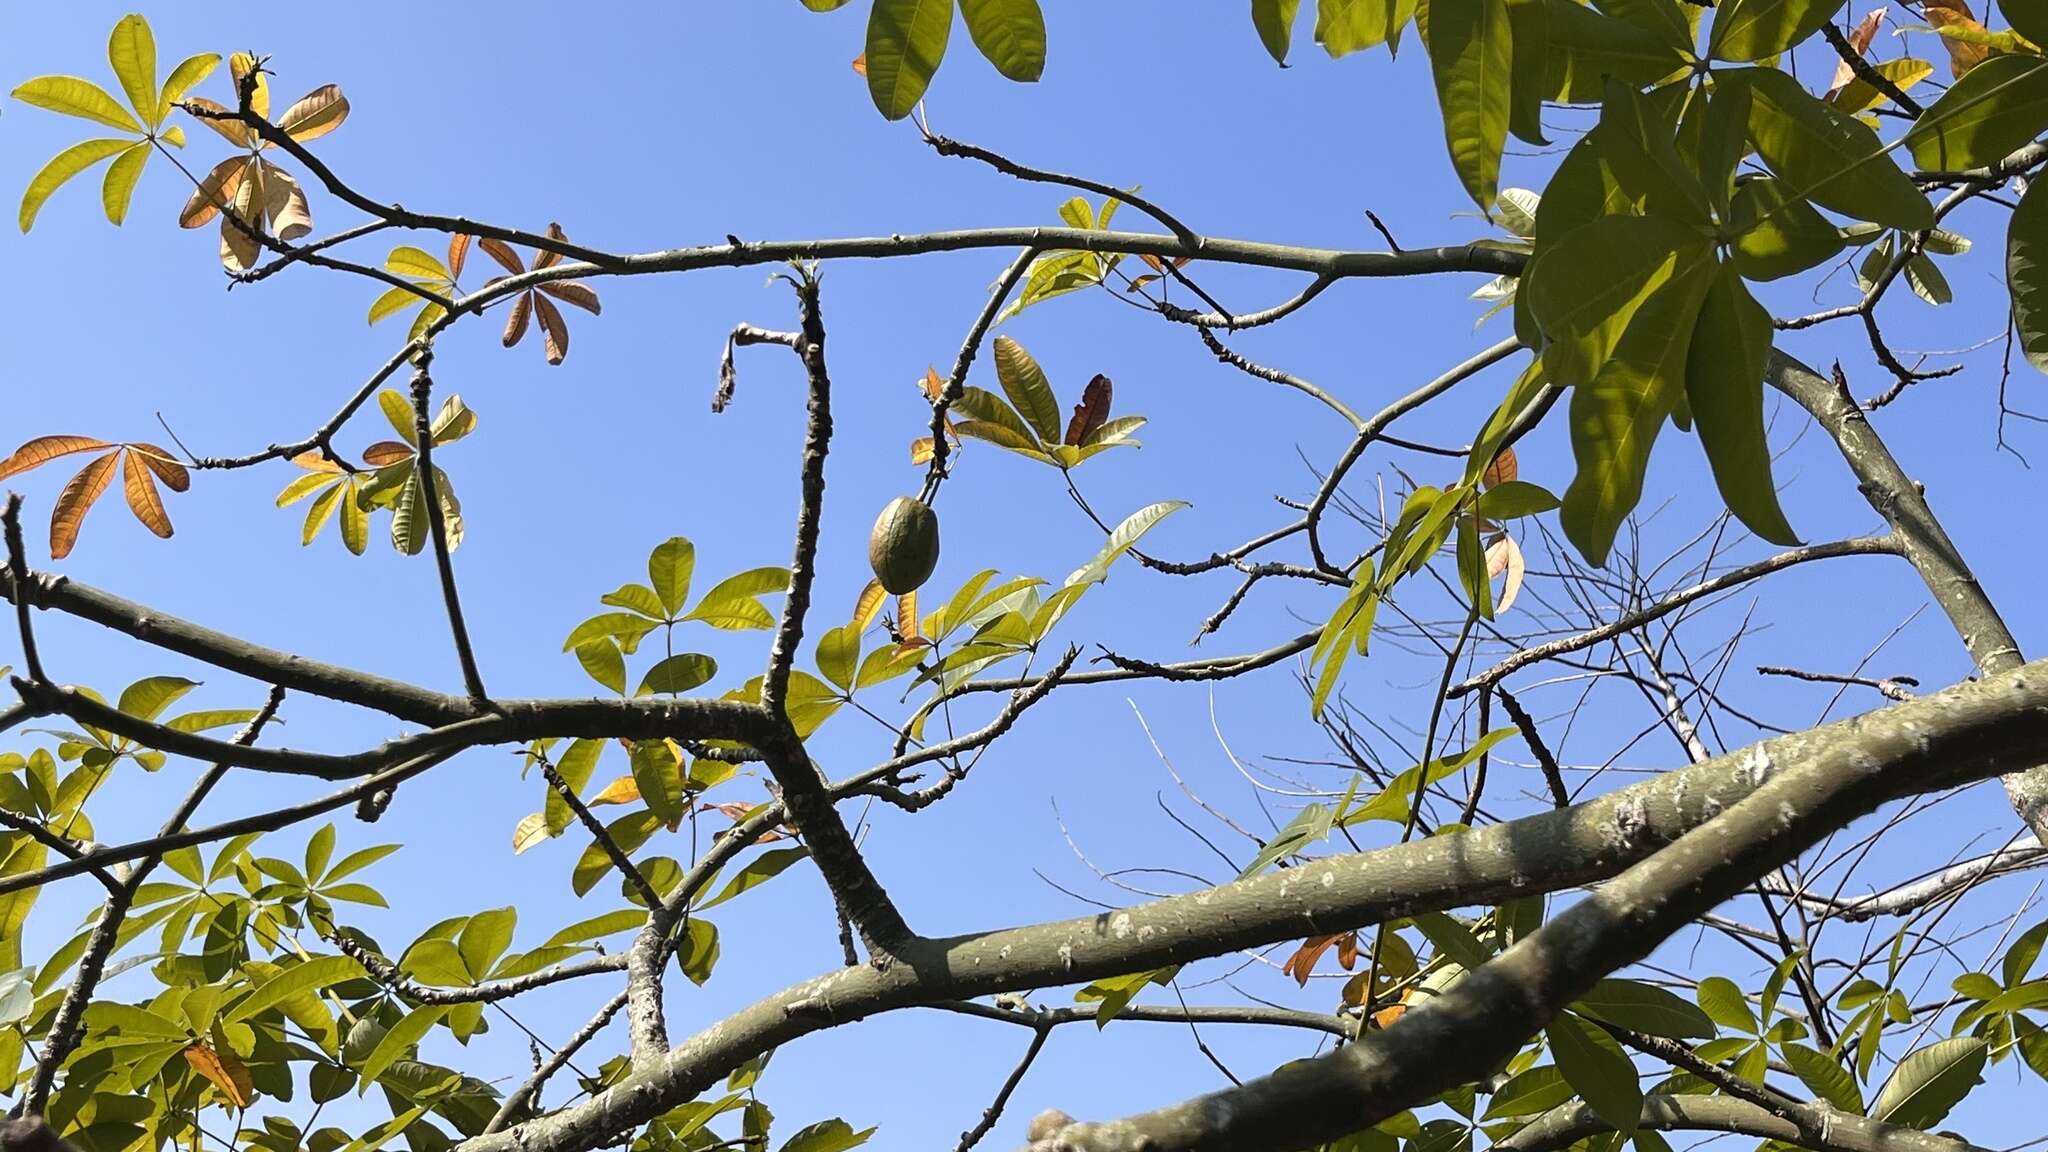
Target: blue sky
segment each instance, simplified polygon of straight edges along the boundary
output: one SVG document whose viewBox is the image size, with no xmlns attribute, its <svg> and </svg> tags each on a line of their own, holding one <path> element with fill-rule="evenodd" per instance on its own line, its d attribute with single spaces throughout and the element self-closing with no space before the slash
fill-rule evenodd
<svg viewBox="0 0 2048 1152">
<path fill-rule="evenodd" d="M 393 5 L 150 8 L 163 65 L 201 50 L 270 52 L 277 100 L 339 82 L 354 111 L 318 152 L 370 196 L 536 229 L 558 220 L 573 239 L 611 250 L 1052 221 L 1061 193 L 932 155 L 908 125 L 882 122 L 853 71 L 865 5 L 826 16 L 759 1 L 665 6 Z M 592 687 L 559 641 L 669 535 L 696 541 L 699 586 L 743 568 L 788 562 L 802 381 L 786 354 L 742 352 L 738 401 L 721 417 L 708 412 L 721 338 L 735 321 L 787 326 L 791 295 L 749 269 L 598 283 L 605 315 L 572 314 L 568 363 L 549 369 L 534 342 L 501 350 L 494 319 L 460 325 L 440 346 L 435 378 L 478 411 L 479 432 L 438 458 L 459 483 L 469 532 L 456 564 L 487 682 L 502 695 L 582 694 Z M 1486 236 L 1450 172 L 1420 50 L 1328 60 L 1302 34 L 1293 69 L 1274 69 L 1237 5 L 1055 4 L 1044 82 L 1004 83 L 958 31 L 928 104 L 936 129 L 1033 163 L 1132 184 L 1210 234 L 1375 249 L 1371 208 L 1411 247 Z M 107 226 L 90 176 L 57 194 L 30 235 L 0 240 L 10 354 L 0 398 L 0 447 L 54 431 L 156 441 L 158 413 L 196 453 L 229 455 L 305 434 L 399 344 L 399 321 L 364 325 L 376 285 L 305 269 L 227 294 L 210 229 L 179 231 L 182 176 L 153 160 L 125 228 Z M 915 818 L 876 812 L 869 855 L 915 927 L 938 934 L 1087 912 L 1033 873 L 1112 901 L 1069 850 L 1053 813 L 1099 865 L 1222 869 L 1156 805 L 1190 811 L 1148 746 L 1135 707 L 1193 788 L 1249 823 L 1265 819 L 1210 723 L 1241 757 L 1327 755 L 1286 668 L 1218 687 L 1075 689 L 1032 715 L 947 802 Z M 1111 518 L 1169 497 L 1193 502 L 1148 541 L 1162 555 L 1194 557 L 1257 535 L 1289 515 L 1273 498 L 1306 496 L 1349 432 L 1327 409 L 1219 366 L 1194 337 L 1096 295 L 1043 304 L 1003 328 L 1036 354 L 1065 403 L 1098 371 L 1116 380 L 1117 412 L 1148 415 L 1144 449 L 1101 456 L 1077 474 L 1091 501 Z M 108 498 L 63 572 L 280 648 L 456 688 L 430 562 L 374 547 L 353 559 L 331 534 L 301 549 L 297 516 L 270 503 L 296 470 L 205 474 L 170 506 L 177 537 L 156 542 Z M 904 452 L 926 419 L 912 383 L 928 364 L 946 365 L 1009 253 L 981 252 L 828 267 L 824 298 L 837 410 L 816 633 L 846 610 L 867 576 L 862 545 L 875 509 L 919 481 Z M 523 945 L 617 902 L 609 884 L 579 903 L 569 891 L 570 840 L 510 857 L 511 827 L 542 798 L 509 754 L 482 750 L 409 787 L 382 825 L 342 825 L 342 846 L 397 840 L 407 848 L 372 874 L 398 907 L 361 919 L 393 951 L 441 915 L 517 903 Z M 972 1123 L 1028 1038 L 993 1025 L 906 1013 L 834 1032 L 779 1055 L 763 1090 L 787 1131 L 828 1114 L 882 1127 L 883 1147 L 934 1146 Z M 1878 419 L 2023 639 L 2042 635 L 2030 470 L 1993 449 L 1997 348 L 1958 378 L 1923 384 Z M 1340 285 L 1295 319 L 1234 343 L 1370 410 L 1507 334 L 1502 319 L 1474 332 L 1476 277 Z M 1855 559 L 1774 578 L 1730 679 L 1730 695 L 1788 725 L 1811 721 L 1828 695 L 1748 674 L 1760 662 L 1846 670 L 1925 598 L 1904 565 Z M 940 593 L 984 566 L 1059 579 L 1100 542 L 1047 468 L 975 444 L 945 491 Z M 1135 1026 L 1058 1032 L 996 1141 L 1046 1105 L 1101 1116 L 1175 1099 L 1221 1082 L 1179 1028 Z M 798 870 L 725 912 L 723 962 L 710 986 L 671 989 L 670 1026 L 680 1035 L 837 960 L 831 908 L 815 875 Z M 1170 579 L 1121 566 L 1064 626 L 1069 640 L 1172 660 L 1235 581 Z M 1946 310 L 1893 304 L 1886 328 L 1899 348 L 1959 349 L 1997 333 L 1999 212 L 1961 218 L 1982 247 L 1947 266 L 1959 299 Z M 1825 440 L 1782 411 L 1773 425 L 1789 515 L 1808 540 L 1862 534 L 1878 526 Z M 258 690 L 98 631 L 42 618 L 52 674 L 112 691 L 143 674 L 195 674 L 205 706 L 253 704 Z M 0 52 L 0 75 L 75 72 L 108 83 L 104 38 L 128 4 L 73 3 L 22 12 Z M 1674 436 L 1651 470 L 1649 548 L 1689 538 L 1717 506 L 1698 449 Z M 1437 666 L 1387 644 L 1347 675 L 1350 696 L 1384 720 L 1416 730 Z M 1202 651 L 1253 651 L 1295 634 L 1331 610 L 1327 593 L 1267 588 Z M 1874 861 L 1871 876 L 1907 875 L 2010 833 L 1993 787 L 1950 804 L 1924 854 Z M 0 120 L 0 188 L 15 188 L 87 126 L 11 102 Z M 1905 628 L 1872 669 L 1945 684 L 1969 672 L 1961 647 L 1932 609 Z M 1603 690 L 1569 737 L 1566 759 L 1597 764 L 1653 719 L 1632 691 Z M 295 747 L 356 748 L 396 734 L 394 723 L 294 698 L 283 738 Z M 1497 368 L 1402 430 L 1441 443 L 1463 442 L 1512 378 Z M 815 751 L 840 776 L 886 755 L 881 729 L 848 712 L 830 722 Z M 101 800 L 102 839 L 143 829 L 188 765 Z M 1310 1041 L 1225 1030 L 1207 1038 L 1241 1075 L 1305 1052 Z M 566 1035 L 610 990 L 572 986 L 518 1010 L 544 1036 Z M 1786 341 L 1817 364 L 1840 355 L 1862 395 L 1884 385 L 1849 333 L 1827 328 Z M 483 1076 L 517 1075 L 526 1045 L 500 1020 L 464 1061 Z M 705 632 L 727 688 L 759 668 L 766 637 Z M 1523 447 L 1523 476 L 1562 490 L 1570 454 L 1554 427 Z M 1281 298 L 1288 277 L 1219 273 L 1212 282 L 1241 308 Z M 38 911 L 35 939 L 67 935 L 91 893 L 70 886 Z M 1302 1006 L 1329 1007 L 1334 983 L 1302 991 L 1260 966 L 1245 986 Z M 296 785 L 247 781 L 213 816 L 301 794 Z M 1994 1108 L 1965 1117 L 1980 1142 L 2036 1135 Z M 65 476 L 48 471 L 14 481 L 40 523 Z M 1624 765 L 1670 767 L 1684 754 L 1661 732 L 1631 749 Z M 1539 183 L 1551 157 L 1510 155 L 1504 183 Z M 321 232 L 357 218 L 308 182 Z M 194 125 L 188 163 L 211 164 L 226 146 Z M 2048 459 L 2048 438 L 2021 424 L 2009 434 L 2022 453 Z M 1767 297 L 1785 313 L 1804 309 L 1810 276 Z M 1376 455 L 1352 491 L 1402 482 Z M 2022 365 L 2010 384 L 2017 405 L 2039 397 L 2041 380 Z M 342 437 L 354 449 L 386 434 L 372 413 Z M 1417 616 L 1443 618 L 1449 602 L 1418 595 Z M 1572 689 L 1538 696 L 1549 712 L 1569 707 Z M 1819 290 L 1823 304 L 1845 299 L 1840 274 Z M 202 91 L 229 100 L 224 71 Z"/>
</svg>

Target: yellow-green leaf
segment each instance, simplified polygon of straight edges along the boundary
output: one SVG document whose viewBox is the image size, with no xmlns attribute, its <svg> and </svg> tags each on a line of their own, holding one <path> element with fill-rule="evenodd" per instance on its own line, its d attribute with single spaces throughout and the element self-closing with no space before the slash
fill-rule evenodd
<svg viewBox="0 0 2048 1152">
<path fill-rule="evenodd" d="M 2048 373 L 2048 191 L 2043 191 L 2044 181 L 2031 182 L 2009 222 L 2006 268 L 2018 338 L 2027 358 L 2037 369 Z"/>
<path fill-rule="evenodd" d="M 447 268 L 437 257 L 417 247 L 408 245 L 394 248 L 387 257 L 385 269 L 398 274 L 422 279 L 447 280 L 453 279 Z"/>
<path fill-rule="evenodd" d="M 188 91 L 206 78 L 219 65 L 220 57 L 217 53 L 201 53 L 187 58 L 178 65 L 165 80 L 158 99 L 157 116 L 158 124 L 168 116 L 173 106 L 183 99 Z"/>
<path fill-rule="evenodd" d="M 1715 16 L 1709 37 L 1708 54 L 1714 60 L 1740 62 L 1758 61 L 1775 56 L 1813 35 L 1841 6 L 1838 0 L 1728 0 Z"/>
<path fill-rule="evenodd" d="M 1841 251 L 1845 242 L 1839 229 L 1805 201 L 1787 199 L 1781 182 L 1770 177 L 1747 181 L 1734 193 L 1728 220 L 1736 235 L 1732 246 L 1736 267 L 1750 280 L 1767 281 L 1802 272 L 1827 261 Z"/>
<path fill-rule="evenodd" d="M 110 36 L 108 52 L 110 62 L 133 110 L 153 128 L 160 122 L 156 76 L 156 51 L 152 33 L 145 18 L 139 14 L 130 14 L 118 21 Z"/>
<path fill-rule="evenodd" d="M 109 222 L 118 226 L 124 221 L 136 185 L 150 154 L 152 145 L 147 142 L 140 142 L 130 146 L 112 162 L 104 176 L 102 194 L 103 206 Z"/>
<path fill-rule="evenodd" d="M 60 152 L 41 168 L 31 180 L 22 200 L 18 219 L 21 232 L 27 233 L 44 203 L 56 189 L 83 170 L 132 146 L 132 142 L 124 139 L 103 138 L 84 141 Z"/>
<path fill-rule="evenodd" d="M 1016 341 L 1007 336 L 1000 336 L 995 340 L 994 355 L 999 381 L 1010 402 L 1042 442 L 1057 443 L 1061 440 L 1061 423 L 1058 403 L 1041 367 Z"/>
<path fill-rule="evenodd" d="M 1252 20 L 1262 43 L 1275 61 L 1284 67 L 1291 44 L 1292 31 L 1300 0 L 1252 0 L 1251 9 Z"/>
<path fill-rule="evenodd" d="M 420 302 L 420 296 L 406 288 L 391 288 L 380 295 L 373 303 L 368 314 L 368 323 L 373 324 L 402 310 L 411 304 Z"/>
<path fill-rule="evenodd" d="M 1042 74 L 1046 56 L 1046 29 L 1038 0 L 960 0 L 961 11 L 973 42 L 983 55 L 1005 78 L 1021 82 L 1036 82 Z"/>
<path fill-rule="evenodd" d="M 53 75 L 31 79 L 13 90 L 12 95 L 25 103 L 63 114 L 93 120 L 111 127 L 140 134 L 142 129 L 133 116 L 100 87 L 79 77 Z"/>
</svg>

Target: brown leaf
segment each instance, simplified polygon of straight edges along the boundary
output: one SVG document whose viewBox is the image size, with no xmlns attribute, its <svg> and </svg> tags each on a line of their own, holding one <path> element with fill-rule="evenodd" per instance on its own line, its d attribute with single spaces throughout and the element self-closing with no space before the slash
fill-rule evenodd
<svg viewBox="0 0 2048 1152">
<path fill-rule="evenodd" d="M 291 463 L 306 470 L 337 474 L 343 471 L 340 465 L 329 459 L 316 448 L 293 457 Z"/>
<path fill-rule="evenodd" d="M 852 70 L 857 74 L 863 76 L 867 76 L 867 69 L 864 53 L 854 58 L 851 64 Z"/>
<path fill-rule="evenodd" d="M 1085 388 L 1081 401 L 1075 405 L 1064 438 L 1064 444 L 1078 446 L 1108 419 L 1112 401 L 1112 383 L 1106 375 L 1097 373 Z"/>
<path fill-rule="evenodd" d="M 194 1071 L 212 1083 L 235 1108 L 247 1108 L 253 1099 L 254 1091 L 252 1077 L 245 1065 L 231 1052 L 218 1051 L 203 1041 L 185 1049 L 183 1055 Z"/>
<path fill-rule="evenodd" d="M 934 442 L 932 437 L 926 436 L 914 439 L 910 446 L 910 458 L 913 465 L 923 465 L 929 463 L 934 455 Z"/>
<path fill-rule="evenodd" d="M 0 479 L 23 473 L 51 460 L 65 455 L 111 446 L 107 442 L 89 437 L 69 435 L 52 435 L 33 439 L 20 446 L 11 457 L 0 461 Z"/>
<path fill-rule="evenodd" d="M 328 84 L 314 90 L 289 107 L 277 121 L 277 126 L 297 141 L 302 143 L 324 135 L 340 125 L 349 113 L 349 104 L 337 85 Z"/>
<path fill-rule="evenodd" d="M 1888 8 L 1881 6 L 1869 11 L 1847 37 L 1848 42 L 1859 56 L 1866 55 Z M 1854 70 L 1847 60 L 1838 61 L 1833 78 L 1823 99 L 1830 100 L 1855 77 Z"/>
<path fill-rule="evenodd" d="M 1481 486 L 1489 488 L 1518 478 L 1518 460 L 1512 446 L 1502 448 L 1481 475 Z"/>
<path fill-rule="evenodd" d="M 921 384 L 924 394 L 929 401 L 936 401 L 942 396 L 946 386 L 946 379 L 939 374 L 935 367 L 928 367 L 927 373 L 922 379 Z"/>
<path fill-rule="evenodd" d="M 1489 580 L 1505 572 L 1507 579 L 1494 607 L 1496 615 L 1506 612 L 1512 605 L 1519 593 L 1525 576 L 1525 564 L 1523 554 L 1512 537 L 1503 535 L 1488 546 L 1486 552 Z"/>
<path fill-rule="evenodd" d="M 597 294 L 587 286 L 579 282 L 571 281 L 545 282 L 537 286 L 540 291 L 594 314 L 601 314 L 601 307 Z"/>
<path fill-rule="evenodd" d="M 245 156 L 234 156 L 217 164 L 197 186 L 181 210 L 178 218 L 181 226 L 188 229 L 203 226 L 233 202 L 240 184 L 251 160 Z"/>
<path fill-rule="evenodd" d="M 366 448 L 363 453 L 364 462 L 371 467 L 384 467 L 411 458 L 415 451 L 411 445 L 395 441 L 379 441 Z"/>
<path fill-rule="evenodd" d="M 898 616 L 897 635 L 900 641 L 905 643 L 922 638 L 919 629 L 917 595 L 914 590 L 897 596 L 897 612 Z"/>
<path fill-rule="evenodd" d="M 565 357 L 568 349 L 569 335 L 565 322 L 559 311 L 547 296 L 530 293 L 543 335 L 545 358 L 550 365 L 559 365 Z"/>
<path fill-rule="evenodd" d="M 457 233 L 451 236 L 448 251 L 447 266 L 453 279 L 461 277 L 468 251 L 473 239 L 469 234 Z"/>
<path fill-rule="evenodd" d="M 288 173 L 265 161 L 258 161 L 262 166 L 262 183 L 265 213 L 269 220 L 272 234 L 286 242 L 295 241 L 312 232 L 313 224 L 307 200 L 298 182 Z"/>
<path fill-rule="evenodd" d="M 263 187 L 262 169 L 255 164 L 245 165 L 243 178 L 239 181 L 231 207 L 222 214 L 220 256 L 223 265 L 231 271 L 239 271 L 252 265 L 261 251 L 261 241 L 252 233 L 262 227 L 262 214 L 266 200 Z"/>
<path fill-rule="evenodd" d="M 118 449 L 94 460 L 72 478 L 61 491 L 53 510 L 50 541 L 52 559 L 63 559 L 72 551 L 85 515 L 109 484 L 117 459 L 122 453 Z"/>
<path fill-rule="evenodd" d="M 559 262 L 563 258 L 559 253 L 550 251 L 538 251 L 531 267 L 536 270 L 550 266 Z M 557 223 L 550 222 L 545 233 L 549 239 L 556 241 L 566 241 L 566 235 Z"/>
<path fill-rule="evenodd" d="M 857 600 L 850 622 L 855 631 L 864 631 L 873 620 L 887 594 L 878 581 L 871 579 L 863 589 Z"/>
<path fill-rule="evenodd" d="M 1406 1004 L 1396 1004 L 1378 1011 L 1374 1013 L 1372 1018 L 1375 1028 L 1384 1029 L 1392 1026 L 1406 1012 Z"/>
<path fill-rule="evenodd" d="M 153 474 L 147 464 L 138 462 L 138 453 L 131 447 L 123 455 L 123 481 L 125 498 L 134 516 L 160 538 L 169 538 L 173 533 L 173 527 L 156 486 Z"/>
<path fill-rule="evenodd" d="M 1985 32 L 1985 26 L 1977 20 L 1965 0 L 1927 0 L 1923 5 L 1923 12 L 1929 23 L 1938 31 L 1951 27 L 1970 32 Z M 1944 36 L 1942 40 L 1950 55 L 1952 75 L 1957 78 L 1995 53 L 1990 47 Z"/>
<path fill-rule="evenodd" d="M 1352 967 L 1358 956 L 1356 933 L 1347 933 L 1318 936 L 1307 938 L 1283 966 L 1283 972 L 1295 977 L 1299 985 L 1305 987 L 1320 957 L 1334 946 L 1340 947 L 1340 962 L 1347 971 Z"/>
<path fill-rule="evenodd" d="M 745 818 L 755 806 L 741 801 L 730 801 L 721 803 L 705 803 L 699 808 L 700 812 L 716 811 L 726 816 L 736 824 Z M 785 838 L 789 827 L 786 823 L 765 833 L 757 839 L 756 843 L 764 843 Z"/>
<path fill-rule="evenodd" d="M 514 249 L 501 240 L 486 237 L 478 240 L 478 245 L 489 255 L 509 272 L 516 275 L 527 271 L 523 262 Z"/>
<path fill-rule="evenodd" d="M 522 293 L 513 300 L 503 333 L 502 342 L 504 346 L 509 348 L 518 344 L 526 333 L 535 294 L 529 291 Z"/>
<path fill-rule="evenodd" d="M 141 442 L 130 445 L 130 450 L 141 455 L 144 462 L 166 486 L 177 492 L 184 492 L 190 488 L 190 474 L 187 468 L 179 462 L 166 450 L 155 444 Z"/>
<path fill-rule="evenodd" d="M 200 122 L 240 147 L 247 148 L 251 142 L 251 134 L 247 125 L 233 118 L 234 111 L 210 99 L 188 96 L 181 103 L 205 112 L 231 117 L 227 119 L 217 119 L 212 116 L 195 116 Z M 237 161 L 245 158 L 236 156 Z"/>
</svg>

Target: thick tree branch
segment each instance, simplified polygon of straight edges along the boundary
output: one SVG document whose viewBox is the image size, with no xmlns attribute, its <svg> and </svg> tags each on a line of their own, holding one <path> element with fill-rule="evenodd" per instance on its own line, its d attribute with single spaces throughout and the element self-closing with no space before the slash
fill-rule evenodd
<svg viewBox="0 0 2048 1152">
<path fill-rule="evenodd" d="M 1752 1103 L 1727 1097 L 1652 1095 L 1645 1097 L 1640 1127 L 1668 1132 L 1703 1131 L 1733 1133 L 1778 1141 L 1819 1152 L 1986 1152 L 1967 1141 L 1874 1120 L 1835 1110 L 1819 1103 L 1804 1104 L 1789 1117 L 1778 1117 Z M 1551 1110 L 1492 1145 L 1501 1152 L 1558 1152 L 1585 1137 L 1612 1131 L 1584 1102 L 1573 1102 Z"/>
</svg>

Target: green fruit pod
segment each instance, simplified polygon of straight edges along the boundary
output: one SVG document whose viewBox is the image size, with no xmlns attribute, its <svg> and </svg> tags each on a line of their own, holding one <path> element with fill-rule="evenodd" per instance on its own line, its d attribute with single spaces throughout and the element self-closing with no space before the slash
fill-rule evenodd
<svg viewBox="0 0 2048 1152">
<path fill-rule="evenodd" d="M 902 496 L 894 499 L 885 506 L 874 525 L 869 542 L 869 559 L 878 582 L 891 595 L 902 595 L 914 591 L 925 583 L 935 569 L 939 553 L 938 521 L 934 511 L 913 497 Z"/>
</svg>

